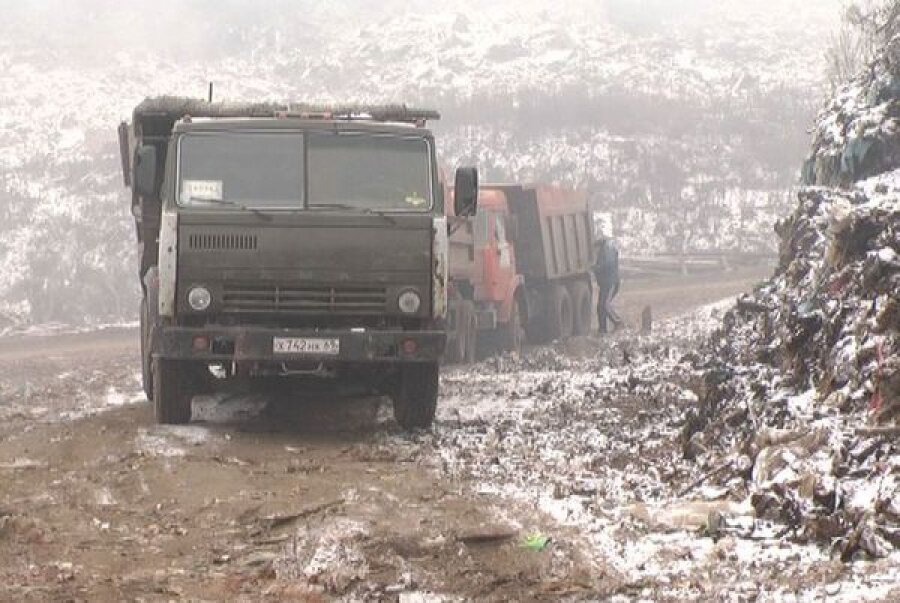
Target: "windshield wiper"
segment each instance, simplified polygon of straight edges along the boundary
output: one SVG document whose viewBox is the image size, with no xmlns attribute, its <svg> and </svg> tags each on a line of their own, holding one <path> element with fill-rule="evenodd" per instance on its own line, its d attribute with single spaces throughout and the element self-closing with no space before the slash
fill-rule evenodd
<svg viewBox="0 0 900 603">
<path fill-rule="evenodd" d="M 396 225 L 396 221 L 394 217 L 382 211 L 366 207 L 362 207 L 344 203 L 317 203 L 309 205 L 309 208 L 313 210 L 317 208 L 334 209 L 343 209 L 353 211 L 359 211 L 369 215 L 376 215 L 387 220 L 391 225 Z"/>
<path fill-rule="evenodd" d="M 233 207 L 247 211 L 248 211 L 259 217 L 268 221 L 272 221 L 272 217 L 256 208 L 250 207 L 235 201 L 230 200 L 209 198 L 210 199 L 189 199 L 190 202 L 199 201 L 203 203 L 208 203 Z"/>
</svg>

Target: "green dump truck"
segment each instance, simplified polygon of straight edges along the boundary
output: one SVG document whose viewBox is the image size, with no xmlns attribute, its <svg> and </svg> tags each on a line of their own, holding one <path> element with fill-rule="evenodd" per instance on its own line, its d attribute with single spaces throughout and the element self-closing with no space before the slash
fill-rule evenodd
<svg viewBox="0 0 900 603">
<path fill-rule="evenodd" d="M 326 386 L 390 396 L 397 422 L 406 429 L 430 426 L 436 413 L 438 368 L 446 337 L 448 233 L 433 136 L 425 126 L 437 113 L 404 107 L 317 107 L 293 104 L 215 103 L 170 97 L 149 99 L 136 106 L 131 123 L 120 124 L 119 136 L 125 185 L 132 189 L 132 212 L 136 224 L 141 290 L 141 334 L 144 388 L 160 423 L 184 423 L 190 421 L 192 396 L 235 383 L 261 385 L 275 379 L 301 390 Z M 470 167 L 456 172 L 456 213 L 473 212 L 477 201 L 477 172 Z"/>
</svg>

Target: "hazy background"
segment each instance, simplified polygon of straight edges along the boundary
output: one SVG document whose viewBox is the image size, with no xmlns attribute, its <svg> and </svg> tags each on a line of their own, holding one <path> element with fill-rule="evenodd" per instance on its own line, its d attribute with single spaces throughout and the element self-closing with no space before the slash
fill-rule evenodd
<svg viewBox="0 0 900 603">
<path fill-rule="evenodd" d="M 434 106 L 445 118 L 434 126 L 446 166 L 476 162 L 487 180 L 551 181 L 588 189 L 595 207 L 627 255 L 774 250 L 772 223 L 787 211 L 816 113 L 829 91 L 826 50 L 840 26 L 840 0 L 782 0 L 763 6 L 741 0 L 611 0 L 566 2 L 564 7 L 547 7 L 545 2 L 457 2 L 437 8 L 430 2 L 252 2 L 212 0 L 139 2 L 41 0 L 26 2 L 0 1 L 0 329 L 33 322 L 93 323 L 133 318 L 137 303 L 132 224 L 119 170 L 114 128 L 143 97 L 164 94 L 205 96 L 207 81 L 214 81 L 219 99 L 403 102 Z"/>
</svg>

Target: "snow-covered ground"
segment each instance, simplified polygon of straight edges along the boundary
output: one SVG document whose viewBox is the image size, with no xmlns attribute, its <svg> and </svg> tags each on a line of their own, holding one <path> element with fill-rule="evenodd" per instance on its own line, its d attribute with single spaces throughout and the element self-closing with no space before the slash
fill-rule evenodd
<svg viewBox="0 0 900 603">
<path fill-rule="evenodd" d="M 827 448 L 806 460 L 773 461 L 777 446 L 736 469 L 714 454 L 703 452 L 689 459 L 681 436 L 692 410 L 697 409 L 705 373 L 697 351 L 736 303 L 732 298 L 665 322 L 650 337 L 628 333 L 610 340 L 575 340 L 550 348 L 532 349 L 520 357 L 502 356 L 477 367 L 449 369 L 443 377 L 439 424 L 434 433 L 412 439 L 422 461 L 440 473 L 471 481 L 475 491 L 532 506 L 553 518 L 561 530 L 553 537 L 574 538 L 591 553 L 599 571 L 609 572 L 621 578 L 626 592 L 642 598 L 740 600 L 745 599 L 814 601 L 826 596 L 842 600 L 885 600 L 897 592 L 899 553 L 886 551 L 883 560 L 840 562 L 840 537 L 822 540 L 798 538 L 783 522 L 758 514 L 754 498 L 782 484 L 793 484 L 802 471 L 828 477 L 830 466 L 816 468 L 815 462 L 828 462 Z M 897 497 L 897 484 L 888 467 L 880 480 L 863 471 L 857 478 L 844 478 L 842 487 L 850 508 L 870 510 Z M 407 437 L 386 435 L 382 446 L 411 448 Z M 752 471 L 754 478 L 748 490 L 742 473 Z M 795 398 L 797 413 L 809 411 Z"/>
</svg>

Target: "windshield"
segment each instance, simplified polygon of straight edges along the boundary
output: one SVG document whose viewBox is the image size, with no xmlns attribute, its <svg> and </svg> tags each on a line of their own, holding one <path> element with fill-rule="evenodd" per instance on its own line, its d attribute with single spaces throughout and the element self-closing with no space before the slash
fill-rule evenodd
<svg viewBox="0 0 900 603">
<path fill-rule="evenodd" d="M 248 207 L 298 208 L 303 206 L 303 136 L 298 133 L 249 133 L 219 133 L 207 135 L 185 135 L 180 142 L 181 167 L 180 172 L 179 202 L 183 205 L 201 205 L 225 202 Z"/>
<path fill-rule="evenodd" d="M 427 211 L 432 207 L 430 150 L 424 138 L 357 133 L 299 132 L 223 132 L 207 134 L 186 134 L 180 141 L 180 178 L 177 201 L 183 205 L 206 206 L 226 204 L 245 209 L 273 208 L 277 209 L 324 208 L 359 209 L 365 211 L 397 210 L 408 211 Z"/>
<path fill-rule="evenodd" d="M 431 207 L 429 159 L 427 143 L 421 138 L 404 138 L 393 136 L 375 136 L 356 134 L 341 135 L 310 133 L 308 137 L 309 206 L 348 205 L 364 209 L 385 210 L 425 210 Z"/>
</svg>

